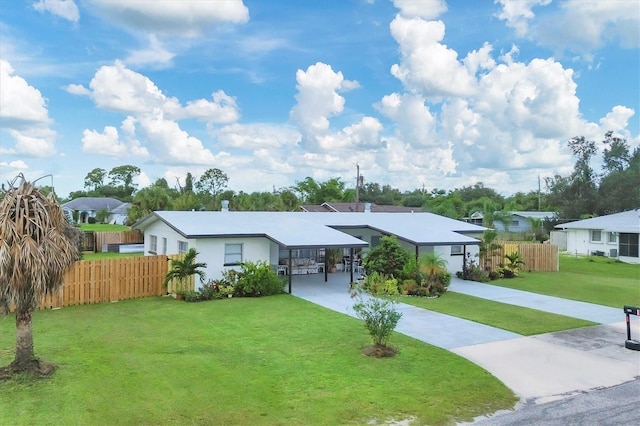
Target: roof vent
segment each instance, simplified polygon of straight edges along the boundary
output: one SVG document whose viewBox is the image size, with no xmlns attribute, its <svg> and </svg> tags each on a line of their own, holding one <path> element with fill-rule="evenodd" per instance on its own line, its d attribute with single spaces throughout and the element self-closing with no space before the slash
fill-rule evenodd
<svg viewBox="0 0 640 426">
<path fill-rule="evenodd" d="M 364 212 L 366 213 L 370 213 L 371 211 L 371 203 L 365 203 L 364 206 Z"/>
<path fill-rule="evenodd" d="M 221 211 L 224 212 L 229 211 L 229 200 L 222 200 L 221 203 Z"/>
</svg>

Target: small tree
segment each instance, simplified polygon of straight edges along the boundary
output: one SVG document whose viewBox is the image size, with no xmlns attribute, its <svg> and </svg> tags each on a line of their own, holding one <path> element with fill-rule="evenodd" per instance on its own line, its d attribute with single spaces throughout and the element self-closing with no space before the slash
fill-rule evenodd
<svg viewBox="0 0 640 426">
<path fill-rule="evenodd" d="M 483 234 L 479 250 L 479 254 L 482 265 L 486 271 L 490 270 L 489 261 L 496 251 L 503 246 L 495 241 L 497 237 L 497 232 L 494 230 L 486 230 Z"/>
<path fill-rule="evenodd" d="M 518 276 L 519 271 L 520 267 L 525 264 L 524 260 L 519 252 L 514 252 L 510 254 L 504 256 L 509 262 L 505 267 L 502 275 L 506 278 L 512 278 Z"/>
<path fill-rule="evenodd" d="M 174 289 L 176 293 L 183 293 L 186 289 L 188 279 L 193 275 L 198 275 L 201 282 L 204 282 L 206 275 L 200 268 L 206 268 L 208 264 L 196 262 L 196 258 L 199 253 L 191 247 L 182 259 L 176 259 L 171 261 L 171 268 L 165 276 L 164 285 L 166 289 L 172 280 L 177 280 L 178 284 L 177 288 Z"/>
<path fill-rule="evenodd" d="M 363 290 L 361 285 L 353 284 L 351 291 L 351 296 L 358 299 L 352 307 L 357 317 L 364 321 L 367 329 L 373 341 L 373 346 L 367 347 L 363 349 L 363 353 L 368 356 L 383 357 L 393 356 L 397 354 L 397 349 L 387 345 L 389 339 L 402 316 L 402 313 L 396 310 L 397 301 L 386 298 L 382 299 L 362 294 Z"/>
</svg>

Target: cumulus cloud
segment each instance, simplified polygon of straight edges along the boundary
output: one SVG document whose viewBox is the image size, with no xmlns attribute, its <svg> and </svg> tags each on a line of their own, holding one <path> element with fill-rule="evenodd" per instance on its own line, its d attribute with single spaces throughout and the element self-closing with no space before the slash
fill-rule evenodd
<svg viewBox="0 0 640 426">
<path fill-rule="evenodd" d="M 213 102 L 203 99 L 188 102 L 184 110 L 183 116 L 187 118 L 194 118 L 204 122 L 213 123 L 228 123 L 237 121 L 239 117 L 238 107 L 235 98 L 228 95 L 220 89 L 219 91 L 212 93 Z"/>
<path fill-rule="evenodd" d="M 55 153 L 54 143 L 57 133 L 50 128 L 53 121 L 49 117 L 46 101 L 39 90 L 29 84 L 25 79 L 18 75 L 8 61 L 0 60 L 0 81 L 2 81 L 2 90 L 0 90 L 0 127 L 10 135 L 15 142 L 14 147 L 0 146 L 3 153 L 17 154 L 38 157 L 48 157 Z"/>
<path fill-rule="evenodd" d="M 610 130 L 615 131 L 619 131 L 626 128 L 629 120 L 635 113 L 634 109 L 619 105 L 613 107 L 611 111 L 604 117 L 600 119 L 600 124 L 603 134 Z"/>
<path fill-rule="evenodd" d="M 588 59 L 592 57 L 592 51 L 608 44 L 617 44 L 624 48 L 632 49 L 640 46 L 640 15 L 636 1 L 604 1 L 570 0 L 554 3 L 558 8 L 550 9 L 551 0 L 496 0 L 503 8 L 497 15 L 498 18 L 506 21 L 507 26 L 514 28 L 518 36 L 529 38 L 543 45 L 548 46 L 561 53 L 565 51 L 582 54 Z M 535 6 L 549 6 L 550 10 L 540 9 L 546 13 L 537 16 L 532 12 Z"/>
<path fill-rule="evenodd" d="M 355 81 L 345 80 L 342 72 L 334 72 L 330 65 L 319 62 L 308 67 L 306 71 L 299 69 L 296 73 L 297 88 L 298 92 L 295 97 L 297 102 L 290 113 L 292 120 L 298 124 L 303 135 L 303 146 L 311 150 L 317 148 L 316 137 L 321 136 L 330 128 L 329 117 L 341 114 L 344 108 L 345 100 L 339 93 L 356 88 L 360 85 Z"/>
<path fill-rule="evenodd" d="M 160 35 L 167 36 L 197 37 L 205 30 L 219 23 L 246 23 L 249 18 L 249 11 L 241 0 L 218 0 L 213 2 L 197 0 L 168 0 L 155 2 L 146 0 L 112 0 L 108 1 L 90 0 L 95 9 L 109 19 L 118 23 L 134 31 L 144 31 Z"/>
<path fill-rule="evenodd" d="M 41 12 L 48 12 L 73 22 L 78 22 L 80 17 L 78 8 L 74 1 L 75 0 L 40 0 L 33 3 L 33 8 Z"/>
<path fill-rule="evenodd" d="M 475 80 L 468 70 L 457 58 L 457 52 L 440 42 L 444 39 L 445 27 L 443 21 L 428 21 L 418 18 L 408 19 L 397 15 L 390 25 L 392 35 L 399 45 L 401 57 L 401 64 L 394 64 L 391 68 L 391 73 L 405 85 L 407 91 L 418 91 L 427 97 L 434 98 L 445 96 L 468 96 L 475 92 Z"/>
<path fill-rule="evenodd" d="M 291 127 L 284 125 L 265 123 L 254 123 L 246 124 L 234 123 L 220 128 L 215 128 L 211 129 L 211 134 L 218 142 L 220 148 L 248 150 L 269 149 L 284 149 L 287 151 L 293 149 L 300 140 L 301 136 L 297 130 Z"/>
<path fill-rule="evenodd" d="M 529 28 L 529 23 L 535 16 L 532 10 L 534 6 L 545 6 L 552 2 L 550 0 L 495 0 L 495 3 L 499 3 L 502 7 L 502 10 L 495 15 L 501 20 L 505 20 L 507 25 L 515 30 L 517 35 L 521 37 L 527 35 Z"/>
<path fill-rule="evenodd" d="M 122 137 L 120 137 L 118 130 L 112 126 L 105 126 L 104 131 L 101 133 L 93 130 L 85 129 L 83 133 L 82 142 L 82 151 L 89 154 L 102 155 L 121 159 L 128 156 L 139 157 L 148 157 L 149 153 L 147 149 L 141 146 L 140 142 L 135 137 L 135 119 L 132 117 L 128 117 L 122 123 Z"/>
<path fill-rule="evenodd" d="M 376 106 L 381 113 L 393 120 L 396 125 L 397 132 L 397 136 L 413 146 L 425 146 L 437 144 L 436 128 L 437 120 L 425 103 L 424 97 L 416 94 L 407 93 L 403 94 L 393 93 L 384 97 Z"/>
<path fill-rule="evenodd" d="M 442 0 L 393 0 L 394 6 L 399 9 L 401 14 L 407 17 L 418 17 L 429 20 L 436 19 L 447 11 L 446 1 Z"/>
</svg>

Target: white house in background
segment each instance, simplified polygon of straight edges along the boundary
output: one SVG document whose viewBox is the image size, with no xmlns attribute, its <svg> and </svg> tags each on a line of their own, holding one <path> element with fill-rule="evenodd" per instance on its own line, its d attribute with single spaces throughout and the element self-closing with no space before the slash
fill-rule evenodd
<svg viewBox="0 0 640 426">
<path fill-rule="evenodd" d="M 78 219 L 78 223 L 87 223 L 90 217 L 95 217 L 99 211 L 104 210 L 108 213 L 106 222 L 120 224 L 124 224 L 127 217 L 127 211 L 131 204 L 123 202 L 117 199 L 108 197 L 80 197 L 65 203 L 61 206 L 63 210 L 68 217 L 73 218 L 75 211 Z"/>
<path fill-rule="evenodd" d="M 598 255 L 612 257 L 628 263 L 640 263 L 639 251 L 640 227 L 640 208 L 628 211 L 583 220 L 565 223 L 555 226 L 566 232 L 567 252 L 585 255 Z"/>
<path fill-rule="evenodd" d="M 554 219 L 556 216 L 555 212 L 524 211 L 512 211 L 510 223 L 505 228 L 505 224 L 499 220 L 494 220 L 494 226 L 497 231 L 507 231 L 517 233 L 532 232 L 531 219 L 536 219 L 541 221 Z"/>
<path fill-rule="evenodd" d="M 429 213 L 338 213 L 284 212 L 235 212 L 157 211 L 136 222 L 132 228 L 144 231 L 145 255 L 184 253 L 194 247 L 199 253 L 198 260 L 207 263 L 206 274 L 209 279 L 221 279 L 223 270 L 236 267 L 244 261 L 265 261 L 276 269 L 280 266 L 301 265 L 300 261 L 314 266 L 304 269 L 304 273 L 326 272 L 324 265 L 324 250 L 330 248 L 342 248 L 345 255 L 377 245 L 383 235 L 395 235 L 404 247 L 419 256 L 424 253 L 437 253 L 448 262 L 448 269 L 453 272 L 462 270 L 464 253 L 478 254 L 479 239 L 486 228 Z"/>
</svg>

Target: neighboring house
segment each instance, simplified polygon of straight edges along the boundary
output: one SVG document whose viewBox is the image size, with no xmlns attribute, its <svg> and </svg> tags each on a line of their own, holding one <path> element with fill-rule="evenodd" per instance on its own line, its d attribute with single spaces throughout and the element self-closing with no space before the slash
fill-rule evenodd
<svg viewBox="0 0 640 426">
<path fill-rule="evenodd" d="M 185 253 L 191 247 L 199 252 L 198 260 L 207 263 L 206 274 L 209 279 L 221 278 L 223 270 L 236 267 L 244 261 L 265 261 L 278 271 L 278 266 L 296 265 L 299 273 L 301 264 L 312 265 L 304 268 L 304 273 L 324 272 L 324 253 L 326 248 L 342 248 L 346 256 L 354 250 L 365 250 L 378 244 L 382 236 L 394 234 L 405 248 L 418 256 L 424 253 L 437 253 L 448 262 L 448 269 L 453 272 L 462 270 L 464 253 L 477 254 L 481 236 L 485 228 L 429 213 L 404 214 L 388 213 L 333 213 L 269 212 L 235 212 L 157 211 L 136 222 L 132 228 L 144 231 L 145 255 Z"/>
<path fill-rule="evenodd" d="M 67 216 L 73 218 L 75 213 L 78 223 L 87 223 L 90 217 L 96 217 L 97 213 L 102 210 L 106 210 L 108 214 L 107 218 L 110 223 L 123 223 L 126 218 L 126 210 L 130 205 L 114 198 L 104 197 L 80 197 L 65 203 L 61 207 Z"/>
<path fill-rule="evenodd" d="M 640 228 L 640 208 L 628 211 L 583 220 L 565 223 L 555 226 L 566 232 L 567 252 L 585 255 L 598 255 L 612 257 L 628 263 L 640 263 L 639 250 Z"/>
<path fill-rule="evenodd" d="M 554 219 L 557 216 L 555 212 L 522 211 L 513 211 L 508 213 L 511 215 L 511 219 L 507 226 L 501 221 L 497 219 L 494 219 L 494 229 L 501 231 L 505 231 L 517 233 L 523 233 L 532 231 L 531 223 L 530 219 L 538 219 L 542 221 Z M 483 221 L 483 216 L 482 212 L 476 211 L 470 217 L 464 218 L 467 222 L 479 225 L 482 225 Z"/>
<path fill-rule="evenodd" d="M 356 206 L 356 202 L 325 202 L 319 205 L 303 205 L 299 208 L 304 212 L 369 212 L 378 213 L 382 212 L 391 213 L 398 213 L 405 212 L 407 213 L 420 212 L 421 208 L 390 205 L 378 205 L 374 203 L 361 202 Z"/>
<path fill-rule="evenodd" d="M 555 212 L 522 211 L 511 211 L 511 222 L 505 227 L 504 223 L 498 220 L 494 220 L 494 228 L 499 231 L 507 231 L 517 233 L 531 232 L 532 228 L 530 219 L 537 219 L 541 221 L 554 219 L 557 216 Z"/>
</svg>

